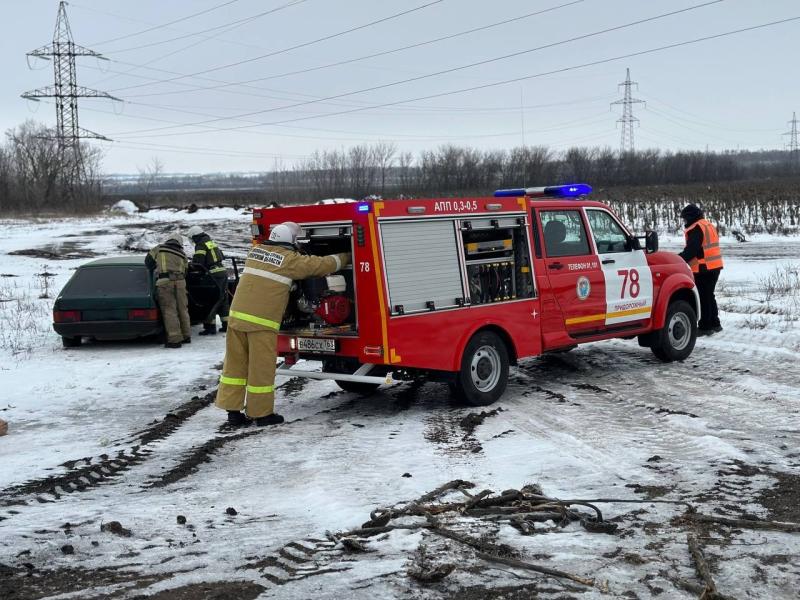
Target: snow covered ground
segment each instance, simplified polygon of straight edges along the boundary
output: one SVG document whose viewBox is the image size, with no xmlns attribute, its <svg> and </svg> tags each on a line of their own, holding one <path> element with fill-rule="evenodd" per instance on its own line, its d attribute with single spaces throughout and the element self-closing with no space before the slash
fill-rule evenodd
<svg viewBox="0 0 800 600">
<path fill-rule="evenodd" d="M 800 583 L 800 534 L 695 522 L 685 517 L 686 501 L 704 515 L 800 523 L 800 284 L 800 239 L 762 237 L 744 244 L 724 239 L 726 264 L 718 294 L 725 331 L 699 341 L 689 361 L 663 365 L 632 340 L 585 345 L 571 352 L 526 360 L 513 370 L 507 394 L 487 413 L 454 405 L 442 384 L 405 384 L 366 398 L 342 392 L 332 383 L 281 379 L 277 403 L 288 424 L 276 428 L 232 433 L 219 429 L 224 415 L 209 404 L 224 349 L 224 337 L 198 338 L 180 350 L 166 350 L 153 343 L 96 343 L 65 351 L 50 325 L 52 301 L 75 267 L 91 257 L 142 251 L 173 228 L 200 222 L 234 255 L 248 248 L 250 215 L 228 208 L 192 213 L 167 211 L 51 221 L 0 221 L 0 418 L 9 422 L 9 434 L 0 440 L 0 598 L 101 598 L 152 595 L 157 598 L 348 598 L 697 597 L 703 588 L 687 546 L 687 532 L 697 536 L 720 592 L 738 598 L 796 598 Z M 362 540 L 362 553 L 325 535 L 359 527 L 376 508 L 398 507 L 456 478 L 497 493 L 536 483 L 545 495 L 565 499 L 623 499 L 596 504 L 618 528 L 611 534 L 590 532 L 579 524 L 537 523 L 533 535 L 523 535 L 506 520 L 475 516 L 468 511 L 447 513 L 447 527 L 488 547 L 509 546 L 525 561 L 596 580 L 593 587 L 480 559 L 472 547 L 424 529 L 398 529 Z M 410 566 L 420 563 L 420 546 L 438 562 L 456 566 L 441 582 L 423 584 L 407 575 Z M 464 494 L 450 490 L 441 500 L 465 502 Z M 677 250 L 680 240 L 662 240 L 662 247 Z M 407 516 L 396 523 L 421 523 Z"/>
</svg>

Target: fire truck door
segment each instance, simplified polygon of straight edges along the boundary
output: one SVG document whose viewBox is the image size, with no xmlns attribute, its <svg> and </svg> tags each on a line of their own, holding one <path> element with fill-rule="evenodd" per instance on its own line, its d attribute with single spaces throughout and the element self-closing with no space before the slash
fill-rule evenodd
<svg viewBox="0 0 800 600">
<path fill-rule="evenodd" d="M 581 210 L 577 209 L 543 209 L 538 211 L 544 245 L 546 270 L 551 289 L 562 311 L 564 326 L 569 333 L 576 333 L 602 328 L 605 315 L 605 294 L 603 273 L 596 255 L 592 251 Z"/>
<path fill-rule="evenodd" d="M 600 209 L 585 209 L 595 243 L 605 282 L 606 304 L 605 324 L 609 326 L 650 319 L 653 301 L 653 286 L 652 275 L 644 250 L 632 250 L 630 238 L 612 215 L 607 211 Z"/>
</svg>

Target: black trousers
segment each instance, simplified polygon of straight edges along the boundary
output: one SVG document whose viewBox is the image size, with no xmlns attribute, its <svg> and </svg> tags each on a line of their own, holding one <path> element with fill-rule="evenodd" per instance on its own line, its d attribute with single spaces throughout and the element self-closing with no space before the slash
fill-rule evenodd
<svg viewBox="0 0 800 600">
<path fill-rule="evenodd" d="M 718 309 L 715 297 L 715 289 L 720 275 L 721 269 L 696 272 L 694 276 L 700 299 L 701 316 L 698 326 L 699 329 L 709 329 L 720 326 Z"/>
<path fill-rule="evenodd" d="M 226 272 L 210 274 L 218 289 L 219 295 L 217 301 L 211 309 L 204 322 L 206 324 L 216 324 L 216 316 L 219 315 L 221 322 L 226 324 L 229 314 L 229 302 L 227 286 L 228 277 Z"/>
</svg>

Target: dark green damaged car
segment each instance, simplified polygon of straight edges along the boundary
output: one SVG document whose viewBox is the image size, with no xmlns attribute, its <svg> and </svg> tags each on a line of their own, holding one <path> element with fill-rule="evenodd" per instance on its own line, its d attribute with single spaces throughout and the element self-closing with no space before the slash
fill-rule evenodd
<svg viewBox="0 0 800 600">
<path fill-rule="evenodd" d="M 98 340 L 125 340 L 162 335 L 163 327 L 156 300 L 154 275 L 145 265 L 144 256 L 126 256 L 94 260 L 79 267 L 64 287 L 54 303 L 53 319 L 55 331 L 61 336 L 64 347 L 80 346 L 83 338 L 92 338 Z M 192 324 L 202 322 L 216 301 L 217 288 L 212 279 L 201 271 L 191 270 L 187 275 L 187 288 L 189 296 L 189 311 Z M 234 279 L 229 278 L 228 291 L 232 297 L 238 278 L 235 261 L 233 265 Z"/>
</svg>

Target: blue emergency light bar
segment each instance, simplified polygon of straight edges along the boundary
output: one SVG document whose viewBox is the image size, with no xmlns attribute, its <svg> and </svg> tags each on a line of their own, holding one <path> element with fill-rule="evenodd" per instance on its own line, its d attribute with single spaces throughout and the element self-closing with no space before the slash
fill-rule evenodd
<svg viewBox="0 0 800 600">
<path fill-rule="evenodd" d="M 587 195 L 592 192 L 592 187 L 587 184 L 567 184 L 565 185 L 528 188 L 520 188 L 497 190 L 494 194 L 495 197 L 517 197 L 521 196 L 536 197 L 569 198 L 575 198 Z"/>
<path fill-rule="evenodd" d="M 357 211 L 361 213 L 366 213 L 370 211 L 370 207 L 369 204 L 359 204 L 357 208 Z"/>
</svg>

